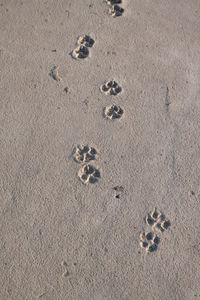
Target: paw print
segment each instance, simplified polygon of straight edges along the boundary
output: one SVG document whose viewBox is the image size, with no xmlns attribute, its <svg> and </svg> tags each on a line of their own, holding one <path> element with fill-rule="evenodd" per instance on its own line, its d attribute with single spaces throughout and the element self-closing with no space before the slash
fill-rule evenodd
<svg viewBox="0 0 200 300">
<path fill-rule="evenodd" d="M 124 14 L 124 9 L 119 6 L 119 5 L 116 4 L 110 7 L 112 8 L 109 9 L 109 13 L 114 17 L 122 16 L 123 12 Z"/>
<path fill-rule="evenodd" d="M 73 57 L 83 59 L 89 56 L 89 49 L 87 48 L 91 48 L 94 44 L 95 42 L 90 36 L 86 35 L 84 36 L 79 38 L 77 42 L 78 47 L 74 49 L 72 53 Z"/>
<path fill-rule="evenodd" d="M 112 80 L 113 81 L 108 81 L 108 82 L 104 84 L 100 87 L 101 91 L 106 93 L 107 94 L 116 96 L 114 95 L 116 95 L 122 91 L 122 89 L 118 84 L 116 81 Z"/>
<path fill-rule="evenodd" d="M 76 162 L 81 163 L 85 163 L 90 161 L 91 160 L 95 160 L 95 157 L 96 153 L 97 153 L 95 148 L 91 147 L 87 146 L 89 145 L 83 146 L 78 145 L 75 150 L 74 158 Z"/>
<path fill-rule="evenodd" d="M 146 223 L 152 227 L 152 229 L 158 229 L 162 232 L 163 232 L 168 229 L 170 225 L 170 221 L 165 219 L 165 216 L 155 208 L 152 212 L 148 213 L 148 215 L 146 217 Z"/>
<path fill-rule="evenodd" d="M 151 232 L 146 233 L 144 232 L 140 234 L 140 246 L 146 250 L 148 252 L 153 252 L 157 250 L 158 246 L 158 245 L 160 241 L 159 237 L 158 237 L 155 233 Z"/>
<path fill-rule="evenodd" d="M 84 36 L 79 38 L 77 42 L 79 45 L 82 45 L 86 47 L 90 47 L 90 48 L 94 45 L 95 41 L 89 36 L 87 35 Z"/>
<path fill-rule="evenodd" d="M 93 166 L 89 164 L 88 164 L 84 166 L 79 170 L 79 171 L 78 175 L 81 181 L 85 184 L 91 183 L 92 184 L 97 182 L 100 177 L 100 171 Z"/>
<path fill-rule="evenodd" d="M 114 105 L 110 106 L 109 106 L 104 109 L 104 113 L 106 118 L 113 119 L 117 119 L 121 118 L 123 114 L 123 110 L 120 106 Z"/>
<path fill-rule="evenodd" d="M 89 52 L 88 48 L 83 45 L 79 45 L 78 47 L 73 50 L 73 56 L 76 58 L 83 59 L 87 57 L 88 57 L 89 53 Z"/>
</svg>

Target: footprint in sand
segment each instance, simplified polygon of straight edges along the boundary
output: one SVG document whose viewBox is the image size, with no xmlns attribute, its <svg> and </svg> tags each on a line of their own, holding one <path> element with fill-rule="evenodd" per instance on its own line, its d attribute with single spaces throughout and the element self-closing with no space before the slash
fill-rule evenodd
<svg viewBox="0 0 200 300">
<path fill-rule="evenodd" d="M 151 226 L 153 230 L 156 229 L 157 229 L 162 232 L 163 232 L 169 228 L 170 226 L 170 221 L 168 220 L 166 220 L 165 215 L 159 211 L 155 208 L 152 212 L 148 213 L 148 214 L 145 219 L 146 223 L 147 224 Z"/>
<path fill-rule="evenodd" d="M 122 8 L 118 5 L 113 5 L 109 10 L 110 15 L 112 15 L 114 17 L 122 16 L 123 12 L 124 14 L 124 9 Z"/>
<path fill-rule="evenodd" d="M 108 95 L 112 95 L 116 96 L 118 94 L 122 91 L 122 89 L 116 81 L 112 80 L 105 83 L 106 84 L 101 85 L 100 90 Z"/>
<path fill-rule="evenodd" d="M 89 52 L 88 48 L 82 45 L 79 45 L 78 47 L 73 50 L 73 57 L 76 58 L 83 59 L 87 57 L 88 57 L 89 53 Z"/>
<path fill-rule="evenodd" d="M 146 233 L 144 232 L 140 234 L 140 246 L 146 250 L 148 252 L 153 252 L 157 250 L 158 246 L 158 245 L 160 241 L 159 237 L 158 237 L 155 233 L 151 232 Z"/>
<path fill-rule="evenodd" d="M 95 43 L 94 38 L 93 40 L 90 36 L 86 35 L 84 36 L 79 37 L 78 41 L 77 42 L 78 45 L 83 45 L 83 46 L 91 48 L 94 44 Z"/>
<path fill-rule="evenodd" d="M 79 171 L 78 175 L 81 181 L 85 184 L 91 183 L 92 184 L 96 183 L 99 180 L 100 176 L 100 171 L 96 168 L 90 164 L 86 164 L 88 165 L 83 166 Z"/>
<path fill-rule="evenodd" d="M 105 107 L 104 110 L 104 117 L 112 120 L 119 119 L 121 118 L 124 112 L 122 108 L 120 106 L 114 105 L 110 105 L 112 106 Z"/>
<path fill-rule="evenodd" d="M 89 145 L 83 146 L 84 145 L 79 145 L 75 148 L 74 153 L 74 160 L 79 163 L 86 163 L 92 160 L 95 160 L 95 156 L 97 153 L 96 149 L 92 147 L 87 146 Z"/>
<path fill-rule="evenodd" d="M 122 2 L 122 0 L 107 0 L 107 4 L 110 6 L 109 10 L 109 14 L 113 16 L 114 17 L 122 16 L 123 12 L 124 14 L 124 9 L 117 4 L 121 4 Z"/>
<path fill-rule="evenodd" d="M 78 38 L 77 43 L 77 47 L 73 50 L 72 55 L 74 58 L 78 59 L 84 59 L 88 57 L 89 55 L 89 48 L 93 47 L 94 43 L 95 43 L 94 39 L 92 39 L 89 35 L 85 35 Z"/>
</svg>

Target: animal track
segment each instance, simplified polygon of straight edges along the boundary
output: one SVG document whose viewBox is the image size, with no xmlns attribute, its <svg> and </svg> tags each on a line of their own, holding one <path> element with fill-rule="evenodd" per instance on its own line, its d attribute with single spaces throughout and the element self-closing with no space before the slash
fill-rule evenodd
<svg viewBox="0 0 200 300">
<path fill-rule="evenodd" d="M 92 183 L 92 184 L 97 182 L 100 177 L 100 171 L 93 166 L 89 164 L 88 164 L 84 166 L 79 170 L 79 171 L 78 175 L 81 181 L 85 184 Z"/>
<path fill-rule="evenodd" d="M 170 225 L 170 221 L 165 219 L 165 216 L 155 208 L 152 212 L 148 213 L 148 215 L 146 217 L 146 223 L 152 227 L 152 229 L 158 229 L 162 232 L 168 229 Z"/>
<path fill-rule="evenodd" d="M 82 45 L 79 45 L 78 47 L 73 50 L 73 56 L 76 58 L 83 59 L 87 57 L 88 57 L 89 53 L 89 52 L 88 48 Z"/>
<path fill-rule="evenodd" d="M 100 87 L 101 91 L 105 93 L 110 95 L 114 95 L 114 96 L 121 92 L 122 90 L 122 89 L 118 84 L 116 81 L 112 80 L 110 81 L 109 81 L 104 84 Z"/>
<path fill-rule="evenodd" d="M 124 9 L 119 6 L 120 5 L 114 4 L 116 5 L 111 6 L 109 10 L 109 13 L 114 17 L 122 16 L 123 12 L 124 14 Z"/>
<path fill-rule="evenodd" d="M 82 45 L 86 47 L 90 47 L 90 48 L 94 45 L 95 41 L 89 36 L 87 35 L 84 36 L 79 38 L 77 42 L 79 45 Z"/>
<path fill-rule="evenodd" d="M 55 80 L 57 81 L 61 81 L 61 77 L 59 75 L 58 71 L 58 67 L 56 66 L 54 66 L 50 71 L 49 75 Z"/>
<path fill-rule="evenodd" d="M 140 246 L 146 250 L 148 252 L 153 252 L 157 250 L 158 246 L 158 245 L 160 241 L 159 237 L 158 237 L 155 233 L 151 232 L 146 233 L 144 232 L 140 234 Z"/>
<path fill-rule="evenodd" d="M 109 106 L 104 109 L 104 113 L 106 118 L 113 119 L 117 119 L 121 118 L 123 114 L 123 110 L 120 106 L 114 105 L 110 106 Z"/>
<path fill-rule="evenodd" d="M 91 160 L 95 160 L 95 157 L 96 153 L 97 153 L 95 148 L 91 147 L 87 146 L 89 145 L 83 146 L 78 145 L 76 148 L 74 158 L 76 162 L 81 163 L 85 163 L 90 161 Z"/>
<path fill-rule="evenodd" d="M 73 50 L 72 54 L 74 58 L 76 58 L 83 59 L 88 57 L 89 55 L 89 51 L 88 47 L 90 47 L 90 48 L 94 45 L 95 41 L 90 36 L 86 35 L 78 38 L 77 44 L 78 46 Z"/>
</svg>

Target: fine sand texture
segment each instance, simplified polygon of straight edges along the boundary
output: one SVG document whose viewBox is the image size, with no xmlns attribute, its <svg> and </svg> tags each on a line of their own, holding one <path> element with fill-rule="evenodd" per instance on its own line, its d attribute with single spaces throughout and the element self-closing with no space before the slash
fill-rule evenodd
<svg viewBox="0 0 200 300">
<path fill-rule="evenodd" d="M 120 0 L 0 0 L 0 77 L 1 93 L 0 128 L 0 300 L 200 300 L 200 102 L 200 0 Z"/>
</svg>

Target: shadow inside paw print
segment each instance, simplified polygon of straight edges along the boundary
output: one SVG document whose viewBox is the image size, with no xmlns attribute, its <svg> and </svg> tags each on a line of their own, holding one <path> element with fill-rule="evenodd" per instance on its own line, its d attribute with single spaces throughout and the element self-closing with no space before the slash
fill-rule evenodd
<svg viewBox="0 0 200 300">
<path fill-rule="evenodd" d="M 85 163 L 90 161 L 91 160 L 95 160 L 95 157 L 96 153 L 97 153 L 95 148 L 91 147 L 87 146 L 89 145 L 83 146 L 78 145 L 75 150 L 74 152 L 75 152 L 74 156 L 74 160 L 79 163 Z"/>
<path fill-rule="evenodd" d="M 91 48 L 94 44 L 95 43 L 94 38 L 93 40 L 90 36 L 86 35 L 84 36 L 79 38 L 77 42 L 79 45 L 82 45 L 86 47 L 90 47 Z"/>
<path fill-rule="evenodd" d="M 112 80 L 113 81 L 109 81 L 101 86 L 101 88 L 100 88 L 102 92 L 105 92 L 107 94 L 116 96 L 114 95 L 116 95 L 122 91 L 122 89 L 118 84 L 116 81 Z"/>
<path fill-rule="evenodd" d="M 87 165 L 86 165 L 80 169 L 78 174 L 80 179 L 81 179 L 81 181 L 85 184 L 91 183 L 92 184 L 97 182 L 100 177 L 100 171 L 93 166 L 89 164 Z"/>
<path fill-rule="evenodd" d="M 114 5 L 109 9 L 109 13 L 114 17 L 122 16 L 123 12 L 124 14 L 124 9 L 119 6 L 119 5 L 116 4 Z"/>
<path fill-rule="evenodd" d="M 117 119 L 121 118 L 123 114 L 123 110 L 120 106 L 114 105 L 104 108 L 104 115 L 106 118 L 113 119 Z"/>
<path fill-rule="evenodd" d="M 158 246 L 158 245 L 160 241 L 159 237 L 152 232 L 144 233 L 144 232 L 140 234 L 140 246 L 146 250 L 148 252 L 153 252 L 157 250 Z"/>
<path fill-rule="evenodd" d="M 107 4 L 109 5 L 120 4 L 122 3 L 122 0 L 107 0 Z"/>
<path fill-rule="evenodd" d="M 152 212 L 148 213 L 147 217 L 146 215 L 146 223 L 152 227 L 154 229 L 158 229 L 162 232 L 163 232 L 169 228 L 170 226 L 171 225 L 169 220 L 166 220 L 164 214 L 163 214 L 155 209 Z"/>
<path fill-rule="evenodd" d="M 89 53 L 89 52 L 88 48 L 82 45 L 80 45 L 72 51 L 74 52 L 72 53 L 75 58 L 83 59 L 87 57 L 88 57 Z"/>
</svg>

